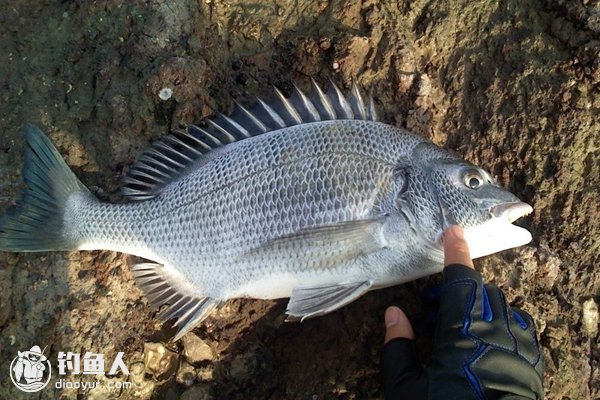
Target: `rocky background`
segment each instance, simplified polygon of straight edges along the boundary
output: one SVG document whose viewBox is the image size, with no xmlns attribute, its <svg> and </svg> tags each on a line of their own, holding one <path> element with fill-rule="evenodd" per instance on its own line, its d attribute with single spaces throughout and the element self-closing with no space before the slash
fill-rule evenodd
<svg viewBox="0 0 600 400">
<path fill-rule="evenodd" d="M 170 130 L 231 108 L 232 98 L 248 105 L 256 94 L 268 98 L 273 84 L 287 91 L 293 81 L 307 89 L 310 76 L 325 85 L 329 78 L 347 90 L 353 79 L 374 96 L 382 120 L 414 131 L 484 167 L 536 211 L 520 223 L 534 233 L 532 244 L 475 262 L 486 278 L 504 288 L 512 304 L 530 312 L 536 321 L 547 365 L 545 381 L 546 399 L 600 399 L 600 357 L 598 328 L 600 219 L 600 2 L 593 0 L 314 1 L 183 0 L 179 1 L 33 1 L 5 0 L 0 10 L 0 205 L 2 212 L 15 202 L 22 187 L 20 173 L 25 142 L 22 126 L 28 121 L 41 125 L 78 176 L 104 200 L 120 202 L 119 182 L 124 172 L 144 148 Z M 54 361 L 59 351 L 100 352 L 110 361 L 121 350 L 132 374 L 110 379 L 134 382 L 133 388 L 121 390 L 44 389 L 37 398 L 218 399 L 362 399 L 379 397 L 378 353 L 383 335 L 383 311 L 390 303 L 404 307 L 415 322 L 421 352 L 426 360 L 433 325 L 427 317 L 431 302 L 423 293 L 439 276 L 372 293 L 331 315 L 301 323 L 284 323 L 285 301 L 234 300 L 178 343 L 167 342 L 174 330 L 158 324 L 129 271 L 131 257 L 110 252 L 0 254 L 0 399 L 31 398 L 12 387 L 7 369 L 16 352 L 38 343 Z M 72 381 L 108 381 L 108 376 L 79 376 Z M 164 88 L 173 91 L 167 101 L 158 96 Z"/>
</svg>

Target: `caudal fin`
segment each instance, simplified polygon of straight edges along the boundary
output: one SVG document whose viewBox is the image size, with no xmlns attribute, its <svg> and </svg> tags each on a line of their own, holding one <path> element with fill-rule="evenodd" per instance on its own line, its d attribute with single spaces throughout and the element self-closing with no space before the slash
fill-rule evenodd
<svg viewBox="0 0 600 400">
<path fill-rule="evenodd" d="M 23 252 L 66 250 L 76 249 L 77 245 L 64 234 L 63 216 L 68 196 L 75 192 L 79 192 L 91 195 L 89 191 L 70 170 L 59 153 L 50 141 L 40 129 L 32 125 L 26 125 L 26 133 L 28 146 L 25 155 L 25 164 L 23 170 L 23 178 L 27 186 L 21 197 L 15 206 L 11 207 L 0 220 L 0 251 Z"/>
</svg>

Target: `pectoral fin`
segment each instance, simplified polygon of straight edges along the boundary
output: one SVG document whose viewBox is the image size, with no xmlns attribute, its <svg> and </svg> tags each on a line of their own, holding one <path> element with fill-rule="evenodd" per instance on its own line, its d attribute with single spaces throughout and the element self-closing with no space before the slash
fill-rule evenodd
<svg viewBox="0 0 600 400">
<path fill-rule="evenodd" d="M 326 314 L 335 310 L 357 299 L 368 291 L 374 284 L 370 281 L 363 281 L 344 284 L 315 286 L 298 286 L 293 289 L 291 297 L 286 312 L 289 316 L 288 320 L 305 319 Z"/>
<path fill-rule="evenodd" d="M 308 265 L 310 264 L 319 269 L 330 268 L 384 248 L 386 243 L 383 233 L 383 227 L 386 216 L 378 216 L 372 218 L 355 221 L 348 221 L 330 225 L 318 226 L 300 230 L 291 234 L 272 239 L 243 254 L 243 258 L 259 257 L 264 258 L 266 254 L 298 254 Z"/>
</svg>

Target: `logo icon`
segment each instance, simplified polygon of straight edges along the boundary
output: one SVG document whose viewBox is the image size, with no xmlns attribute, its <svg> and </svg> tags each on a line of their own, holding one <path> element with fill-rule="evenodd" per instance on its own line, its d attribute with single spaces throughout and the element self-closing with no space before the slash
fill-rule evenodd
<svg viewBox="0 0 600 400">
<path fill-rule="evenodd" d="M 42 351 L 39 346 L 35 345 L 28 351 L 18 351 L 18 355 L 12 361 L 10 367 L 10 376 L 13 383 L 16 387 L 25 392 L 36 392 L 41 390 L 49 383 L 51 376 L 51 367 L 47 357 L 44 356 Z"/>
</svg>

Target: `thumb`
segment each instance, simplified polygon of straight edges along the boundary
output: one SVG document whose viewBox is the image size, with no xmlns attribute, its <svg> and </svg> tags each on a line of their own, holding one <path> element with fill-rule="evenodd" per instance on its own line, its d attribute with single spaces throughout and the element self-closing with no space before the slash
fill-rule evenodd
<svg viewBox="0 0 600 400">
<path fill-rule="evenodd" d="M 410 400 L 427 398 L 427 390 L 426 379 L 416 353 L 414 343 L 414 333 L 411 325 L 405 314 L 397 307 L 389 307 L 385 314 L 386 330 L 385 343 L 381 352 L 381 368 L 384 399 L 403 399 Z"/>
<path fill-rule="evenodd" d="M 405 313 L 400 308 L 392 306 L 387 308 L 385 315 L 386 334 L 384 344 L 395 338 L 401 338 L 414 339 L 414 333 L 412 326 Z"/>
</svg>

